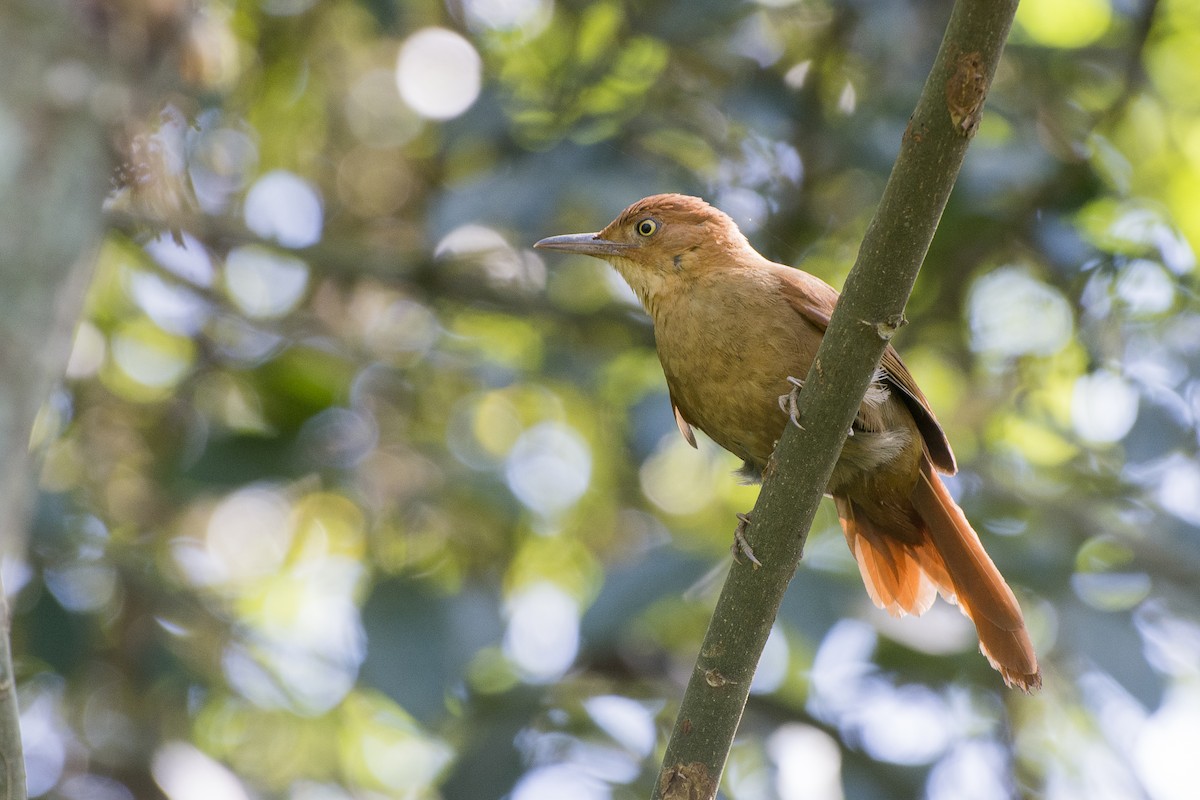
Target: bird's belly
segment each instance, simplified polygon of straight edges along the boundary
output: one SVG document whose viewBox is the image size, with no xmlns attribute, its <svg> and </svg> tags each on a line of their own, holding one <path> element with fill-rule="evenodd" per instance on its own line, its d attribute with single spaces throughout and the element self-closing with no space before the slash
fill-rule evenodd
<svg viewBox="0 0 1200 800">
<path fill-rule="evenodd" d="M 686 419 L 694 418 L 694 424 L 721 446 L 760 469 L 764 467 L 778 439 L 782 434 L 787 419 L 778 404 L 778 397 L 786 392 L 787 384 L 782 379 L 772 388 L 761 383 L 747 380 L 720 381 L 704 387 L 699 391 L 686 391 L 677 399 Z"/>
<path fill-rule="evenodd" d="M 660 338 L 659 354 L 673 399 L 687 421 L 699 428 L 715 442 L 758 468 L 763 468 L 784 428 L 788 416 L 780 409 L 779 398 L 790 390 L 788 375 L 805 376 L 808 363 L 787 363 L 796 360 L 797 349 L 791 349 L 791 358 L 763 357 L 761 340 L 751 342 L 732 338 L 723 341 L 719 334 L 687 340 L 683 347 L 664 346 Z"/>
</svg>

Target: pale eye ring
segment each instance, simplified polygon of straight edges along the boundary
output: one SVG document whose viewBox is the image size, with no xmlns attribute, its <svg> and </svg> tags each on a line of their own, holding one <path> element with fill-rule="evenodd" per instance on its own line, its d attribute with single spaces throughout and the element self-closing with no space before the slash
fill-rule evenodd
<svg viewBox="0 0 1200 800">
<path fill-rule="evenodd" d="M 636 229 L 641 236 L 648 237 L 654 234 L 658 229 L 658 223 L 650 217 L 642 220 L 637 224 Z"/>
</svg>

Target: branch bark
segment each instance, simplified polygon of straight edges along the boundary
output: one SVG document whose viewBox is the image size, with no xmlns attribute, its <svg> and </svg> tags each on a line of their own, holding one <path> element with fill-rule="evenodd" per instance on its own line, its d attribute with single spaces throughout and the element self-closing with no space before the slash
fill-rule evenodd
<svg viewBox="0 0 1200 800">
<path fill-rule="evenodd" d="M 1017 0 L 957 0 L 940 49 L 904 135 L 899 154 L 827 332 L 801 392 L 800 415 L 804 429 L 788 425 L 769 464 L 754 512 L 749 541 L 764 566 L 734 565 L 723 588 L 685 694 L 652 797 L 662 800 L 705 800 L 716 797 L 725 762 L 744 709 L 754 671 L 788 585 L 801 559 L 808 531 L 848 431 L 887 342 L 904 322 L 903 311 L 981 116 L 982 107 L 1017 7 Z"/>
</svg>

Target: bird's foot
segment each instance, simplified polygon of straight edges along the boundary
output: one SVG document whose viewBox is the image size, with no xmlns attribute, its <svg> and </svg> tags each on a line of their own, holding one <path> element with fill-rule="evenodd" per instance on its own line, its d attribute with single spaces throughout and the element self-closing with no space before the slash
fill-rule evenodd
<svg viewBox="0 0 1200 800">
<path fill-rule="evenodd" d="M 762 563 L 755 555 L 745 536 L 751 522 L 749 513 L 737 513 L 738 524 L 735 530 L 733 543 L 731 549 L 733 559 L 739 564 L 743 563 L 739 555 L 745 555 L 755 569 L 761 568 Z"/>
<path fill-rule="evenodd" d="M 788 383 L 792 385 L 792 389 L 786 394 L 780 395 L 778 400 L 781 411 L 787 414 L 792 423 L 802 430 L 804 429 L 799 420 L 799 410 L 798 406 L 799 398 L 799 393 L 803 388 L 804 380 L 789 375 L 786 379 Z"/>
</svg>

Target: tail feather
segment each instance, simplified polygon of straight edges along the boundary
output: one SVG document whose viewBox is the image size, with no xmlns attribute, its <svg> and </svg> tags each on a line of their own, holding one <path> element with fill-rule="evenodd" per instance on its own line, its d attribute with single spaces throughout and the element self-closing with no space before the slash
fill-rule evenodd
<svg viewBox="0 0 1200 800">
<path fill-rule="evenodd" d="M 873 602 L 893 616 L 920 615 L 930 608 L 943 584 L 937 583 L 938 569 L 924 569 L 922 560 L 909 545 L 889 535 L 882 530 L 851 501 L 840 497 L 835 499 L 847 543 L 855 557 L 867 591 Z"/>
<path fill-rule="evenodd" d="M 957 590 L 959 605 L 976 626 L 982 652 L 1010 685 L 1016 685 L 1027 691 L 1041 687 L 1041 677 L 1033 647 L 1015 596 L 983 547 L 978 537 L 936 473 L 925 462 L 912 496 L 916 509 L 928 528 L 929 536 L 944 562 Z"/>
<path fill-rule="evenodd" d="M 1017 600 L 983 547 L 978 537 L 926 459 L 911 498 L 924 527 L 917 538 L 894 536 L 865 514 L 855 502 L 843 497 L 834 498 L 847 542 L 855 556 L 866 588 L 874 603 L 894 616 L 923 613 L 931 606 L 938 592 L 949 602 L 956 602 L 975 624 L 983 654 L 1002 675 L 1006 683 L 1027 691 L 1040 687 L 1041 678 L 1036 659 Z"/>
</svg>

